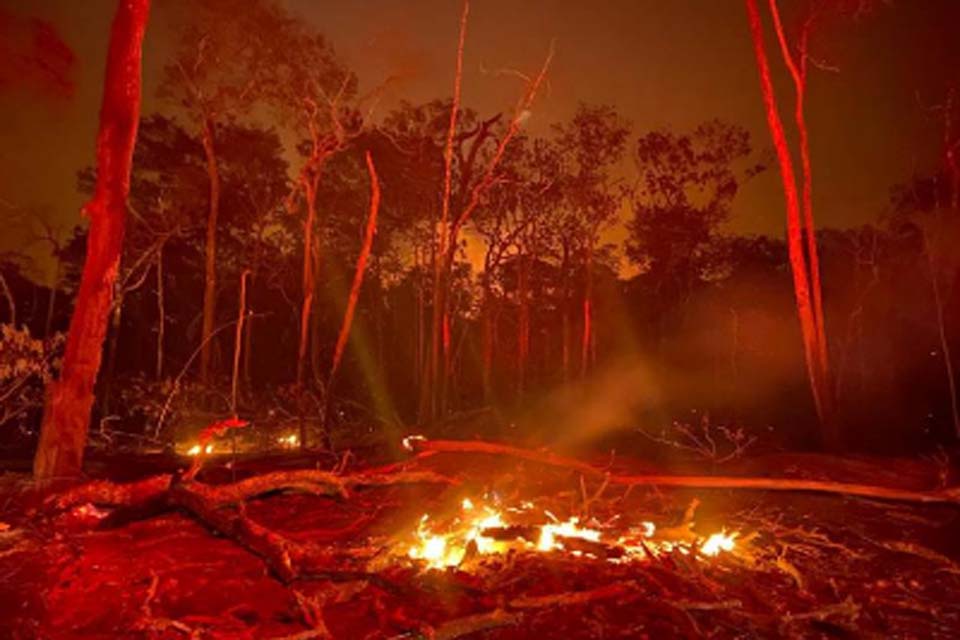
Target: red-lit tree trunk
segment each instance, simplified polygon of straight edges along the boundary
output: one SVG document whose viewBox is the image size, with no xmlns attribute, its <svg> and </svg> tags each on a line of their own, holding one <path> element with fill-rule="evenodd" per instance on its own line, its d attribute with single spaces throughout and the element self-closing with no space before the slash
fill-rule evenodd
<svg viewBox="0 0 960 640">
<path fill-rule="evenodd" d="M 560 268 L 560 275 L 562 283 L 561 314 L 561 357 L 563 381 L 567 383 L 570 379 L 571 349 L 570 347 L 571 333 L 570 302 L 570 279 L 569 274 L 570 264 L 569 245 L 564 241 L 562 247 L 562 256 Z"/>
<path fill-rule="evenodd" d="M 787 235 L 788 250 L 807 369 L 816 410 L 823 429 L 823 439 L 827 445 L 836 445 L 838 438 L 832 399 L 833 392 L 829 376 L 829 368 L 825 359 L 826 350 L 825 339 L 821 341 L 812 289 L 812 274 L 807 245 L 804 240 L 804 223 L 795 173 L 785 133 L 776 102 L 763 36 L 763 29 L 756 0 L 745 0 L 767 120 L 776 151 L 786 201 Z M 807 242 L 814 242 L 811 228 L 807 236 Z"/>
<path fill-rule="evenodd" d="M 582 323 L 581 346 L 580 373 L 581 377 L 585 377 L 591 363 L 593 336 L 593 243 L 591 239 L 588 243 L 585 265 L 585 282 L 582 306 Z"/>
<path fill-rule="evenodd" d="M 529 280 L 530 272 L 530 256 L 525 242 L 521 247 L 518 259 L 518 278 L 517 295 L 518 317 L 517 356 L 517 378 L 516 383 L 517 399 L 522 400 L 525 392 L 526 380 L 530 348 L 530 310 L 529 305 L 530 285 Z"/>
<path fill-rule="evenodd" d="M 34 463 L 34 475 L 41 479 L 80 474 L 93 400 L 93 390 L 99 368 L 122 247 L 132 159 L 140 111 L 142 41 L 149 12 L 150 0 L 121 0 L 112 23 L 97 143 L 97 178 L 94 196 L 85 208 L 90 220 L 87 249 L 79 290 L 70 324 L 62 370 L 58 380 L 50 384 L 45 404 L 40 439 Z"/>
<path fill-rule="evenodd" d="M 372 249 L 377 223 L 381 194 L 379 181 L 371 154 L 368 150 L 365 157 L 371 185 L 371 195 L 369 212 L 362 245 L 356 263 L 354 276 L 349 293 L 343 319 L 335 347 L 327 383 L 322 421 L 324 444 L 330 450 L 331 442 L 327 421 L 335 381 L 350 334 L 357 304 L 367 265 Z"/>
<path fill-rule="evenodd" d="M 156 290 L 158 319 L 156 349 L 155 377 L 158 381 L 162 378 L 164 365 L 165 318 L 164 280 L 163 267 L 163 248 L 162 246 L 157 250 L 156 262 L 157 292 Z"/>
<path fill-rule="evenodd" d="M 201 140 L 204 151 L 208 178 L 208 210 L 205 245 L 205 260 L 200 362 L 200 379 L 205 383 L 209 380 L 212 354 L 212 342 L 216 313 L 216 267 L 217 231 L 220 197 L 220 179 L 219 166 L 215 148 L 214 123 L 210 117 L 203 117 Z"/>
<path fill-rule="evenodd" d="M 309 329 L 315 288 L 314 271 L 314 247 L 313 236 L 316 213 L 316 194 L 319 178 L 319 171 L 305 171 L 302 181 L 307 210 L 304 225 L 304 248 L 302 282 L 302 297 L 299 338 L 296 373 L 296 390 L 298 413 L 299 440 L 301 448 L 307 448 L 307 432 L 305 418 L 304 382 L 310 333 Z"/>
<path fill-rule="evenodd" d="M 798 142 L 801 164 L 802 192 L 802 230 L 805 240 L 806 256 L 809 262 L 810 285 L 817 343 L 817 355 L 827 386 L 823 391 L 829 405 L 833 405 L 835 389 L 829 364 L 825 319 L 823 308 L 818 248 L 816 242 L 816 228 L 813 214 L 812 191 L 812 171 L 809 144 L 809 132 L 805 116 L 805 102 L 809 63 L 808 51 L 812 17 L 807 18 L 800 31 L 796 59 L 791 51 L 780 16 L 777 0 L 769 0 L 769 6 L 782 56 L 795 86 L 795 105 L 794 116 L 798 134 Z"/>
<path fill-rule="evenodd" d="M 469 11 L 469 0 L 464 0 L 461 14 L 457 50 L 453 93 L 450 116 L 444 150 L 444 179 L 441 206 L 441 215 L 436 232 L 434 259 L 432 320 L 428 359 L 421 381 L 419 414 L 421 422 L 432 422 L 437 415 L 441 360 L 445 353 L 442 349 L 443 328 L 448 326 L 445 292 L 447 284 L 445 265 L 448 250 L 446 246 L 450 216 L 454 143 L 460 106 L 464 49 Z"/>
</svg>

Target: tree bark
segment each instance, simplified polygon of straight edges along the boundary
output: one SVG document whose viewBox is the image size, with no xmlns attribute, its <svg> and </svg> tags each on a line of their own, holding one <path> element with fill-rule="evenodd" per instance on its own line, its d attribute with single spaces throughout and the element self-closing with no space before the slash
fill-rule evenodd
<svg viewBox="0 0 960 640">
<path fill-rule="evenodd" d="M 447 277 L 445 266 L 448 250 L 446 245 L 450 218 L 450 205 L 452 182 L 454 140 L 459 112 L 462 81 L 463 58 L 469 11 L 469 0 L 463 0 L 457 49 L 453 94 L 448 128 L 444 150 L 444 180 L 441 204 L 441 215 L 436 233 L 436 249 L 433 262 L 434 272 L 433 301 L 429 357 L 421 382 L 419 417 L 421 422 L 431 422 L 436 418 L 438 401 L 437 392 L 440 381 L 441 347 L 443 327 L 447 326 L 445 290 Z"/>
<path fill-rule="evenodd" d="M 209 202 L 205 246 L 205 267 L 202 320 L 200 367 L 200 380 L 205 383 L 209 382 L 211 363 L 213 335 L 216 316 L 216 269 L 217 229 L 219 213 L 220 191 L 220 181 L 219 166 L 215 148 L 214 123 L 210 117 L 204 117 L 202 129 L 202 139 L 209 184 Z"/>
<path fill-rule="evenodd" d="M 157 288 L 156 295 L 157 299 L 158 323 L 156 349 L 155 378 L 159 381 L 163 376 L 164 356 L 165 318 L 164 280 L 163 269 L 163 247 L 162 245 L 157 249 L 156 262 Z"/>
<path fill-rule="evenodd" d="M 581 346 L 580 375 L 584 379 L 590 367 L 592 338 L 593 334 L 593 249 L 591 240 L 587 249 L 585 283 L 582 307 L 583 307 Z"/>
<path fill-rule="evenodd" d="M 50 290 L 48 295 L 47 306 L 44 329 L 44 339 L 49 338 L 52 330 L 52 326 L 60 278 L 61 260 L 57 255 L 54 264 L 54 274 Z M 59 248 L 54 250 L 59 252 Z"/>
<path fill-rule="evenodd" d="M 812 169 L 809 145 L 809 132 L 805 116 L 805 103 L 808 73 L 808 53 L 811 18 L 807 19 L 801 30 L 796 61 L 790 50 L 776 0 L 769 0 L 769 5 L 782 55 L 795 86 L 795 107 L 794 116 L 797 129 L 801 164 L 802 190 L 802 216 L 801 227 L 809 270 L 812 310 L 815 327 L 816 353 L 823 383 L 822 396 L 829 414 L 834 413 L 835 395 L 836 390 L 830 365 L 824 313 L 818 249 L 816 241 L 816 229 L 813 213 L 812 188 Z"/>
<path fill-rule="evenodd" d="M 315 290 L 313 253 L 314 249 L 313 236 L 316 213 L 316 192 L 319 176 L 307 174 L 303 179 L 307 213 L 304 225 L 304 249 L 302 283 L 303 296 L 301 308 L 299 343 L 297 360 L 296 381 L 299 439 L 301 449 L 307 449 L 307 431 L 305 419 L 304 381 L 306 370 L 306 362 L 310 333 L 309 328 Z"/>
<path fill-rule="evenodd" d="M 71 320 L 60 378 L 50 385 L 45 403 L 40 439 L 34 463 L 34 475 L 40 479 L 80 474 L 94 396 L 93 389 L 100 366 L 103 346 L 122 247 L 132 160 L 140 111 L 142 42 L 149 13 L 150 0 L 120 0 L 112 25 L 97 144 L 97 178 L 94 196 L 85 208 L 90 220 L 87 249 L 80 286 Z"/>
<path fill-rule="evenodd" d="M 16 304 L 10 289 L 6 280 L 2 273 L 0 273 L 0 288 L 2 290 L 8 306 L 9 314 L 9 322 L 11 326 L 16 327 Z"/>
<path fill-rule="evenodd" d="M 345 348 L 350 335 L 353 320 L 368 260 L 371 253 L 374 237 L 376 232 L 381 193 L 375 166 L 369 150 L 365 157 L 371 185 L 370 207 L 362 245 L 356 263 L 354 276 L 349 293 L 342 323 L 338 336 L 327 381 L 322 422 L 324 444 L 329 450 L 332 444 L 327 423 L 333 388 Z"/>
<path fill-rule="evenodd" d="M 768 60 L 763 39 L 763 29 L 756 0 L 745 0 L 768 125 L 773 139 L 779 165 L 786 205 L 788 251 L 807 370 L 816 411 L 821 424 L 824 443 L 830 446 L 837 446 L 839 437 L 831 400 L 832 394 L 829 381 L 820 356 L 821 350 L 811 289 L 811 277 L 803 234 L 802 213 L 793 163 L 775 97 Z"/>
</svg>

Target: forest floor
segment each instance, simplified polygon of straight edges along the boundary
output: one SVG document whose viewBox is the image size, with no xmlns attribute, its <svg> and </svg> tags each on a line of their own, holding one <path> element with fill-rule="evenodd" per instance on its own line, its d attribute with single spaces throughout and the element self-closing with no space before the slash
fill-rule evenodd
<svg viewBox="0 0 960 640">
<path fill-rule="evenodd" d="M 960 506 L 924 505 L 832 495 L 744 490 L 615 487 L 573 471 L 505 457 L 474 454 L 442 454 L 416 460 L 412 466 L 461 480 L 456 484 L 401 484 L 358 489 L 344 499 L 282 492 L 246 502 L 246 516 L 291 540 L 316 543 L 346 552 L 377 549 L 364 570 L 343 569 L 291 581 L 278 579 L 260 558 L 179 510 L 124 513 L 120 519 L 89 503 L 58 511 L 43 500 L 56 491 L 36 488 L 21 472 L 0 475 L 0 637 L 13 639 L 186 638 L 350 638 L 668 638 L 803 637 L 960 638 Z M 508 510 L 514 504 L 564 520 L 575 514 L 608 537 L 649 520 L 665 531 L 690 531 L 691 539 L 717 531 L 738 532 L 735 549 L 709 557 L 697 550 L 701 540 L 685 551 L 658 551 L 652 538 L 641 555 L 622 562 L 591 545 L 548 552 L 523 551 L 467 557 L 457 566 L 432 570 L 406 556 L 424 513 L 438 523 L 461 505 L 464 497 Z M 944 472 L 931 462 L 896 459 L 850 459 L 784 454 L 741 460 L 724 467 L 723 474 L 825 479 L 918 489 L 934 488 Z M 316 467 L 317 459 L 293 455 L 208 464 L 199 479 L 214 484 L 282 468 Z M 91 464 L 96 476 L 127 481 L 164 468 L 170 461 L 129 458 Z M 650 465 L 617 457 L 615 468 L 650 471 Z M 590 461 L 608 467 L 609 458 Z"/>
</svg>

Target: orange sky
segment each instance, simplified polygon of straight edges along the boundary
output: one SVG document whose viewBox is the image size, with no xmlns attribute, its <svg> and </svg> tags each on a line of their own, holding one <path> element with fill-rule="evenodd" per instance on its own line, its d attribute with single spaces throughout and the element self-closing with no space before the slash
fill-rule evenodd
<svg viewBox="0 0 960 640">
<path fill-rule="evenodd" d="M 614 104 L 633 124 L 636 134 L 658 127 L 687 128 L 714 116 L 748 127 L 757 149 L 769 147 L 743 7 L 741 0 L 523 0 L 473 0 L 465 59 L 464 103 L 486 113 L 509 108 L 518 91 L 517 80 L 488 71 L 501 68 L 533 69 L 539 65 L 551 39 L 557 40 L 549 91 L 538 102 L 529 124 L 535 131 L 571 114 L 578 101 Z M 813 71 L 808 95 L 817 218 L 822 225 L 845 226 L 872 220 L 885 205 L 889 187 L 915 171 L 929 171 L 937 162 L 939 124 L 926 107 L 941 99 L 947 78 L 960 81 L 960 2 L 953 0 L 883 2 L 874 14 L 823 33 L 814 44 L 815 54 L 840 68 L 838 72 Z M 39 0 L 29 3 L 0 0 L 0 9 L 49 19 L 76 53 L 75 92 L 69 99 L 12 90 L 0 91 L 0 200 L 16 205 L 45 208 L 65 229 L 77 221 L 81 199 L 75 189 L 75 170 L 92 163 L 106 42 L 115 0 Z M 449 94 L 460 0 L 285 0 L 290 9 L 323 30 L 368 88 L 391 75 L 403 73 L 406 80 L 393 86 L 389 99 L 424 100 Z M 776 173 L 770 170 L 748 184 L 734 203 L 733 232 L 782 233 L 783 207 Z M 171 42 L 166 6 L 170 0 L 156 0 L 145 48 L 144 111 L 158 108 L 154 91 Z M 0 233 L 0 250 L 23 247 L 22 233 Z M 781 100 L 793 97 L 779 67 Z M 781 1 L 787 16 L 797 2 Z"/>
</svg>

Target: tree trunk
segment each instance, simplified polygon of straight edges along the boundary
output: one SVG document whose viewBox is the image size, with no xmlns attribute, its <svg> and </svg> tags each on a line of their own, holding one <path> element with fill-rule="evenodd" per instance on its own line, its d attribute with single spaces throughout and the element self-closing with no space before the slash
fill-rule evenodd
<svg viewBox="0 0 960 640">
<path fill-rule="evenodd" d="M 820 356 L 821 348 L 818 338 L 817 320 L 811 293 L 811 277 L 803 234 L 804 227 L 794 168 L 782 122 L 779 115 L 772 83 L 769 65 L 763 41 L 762 23 L 755 0 L 745 0 L 760 80 L 761 88 L 767 120 L 777 155 L 786 202 L 788 250 L 806 364 L 816 411 L 821 424 L 824 443 L 830 446 L 837 446 L 839 438 L 831 398 L 830 382 Z"/>
<path fill-rule="evenodd" d="M 462 81 L 463 58 L 469 11 L 469 0 L 463 0 L 458 40 L 452 102 L 444 152 L 444 182 L 441 203 L 441 216 L 437 230 L 437 246 L 434 255 L 434 282 L 430 348 L 429 359 L 422 378 L 419 416 L 421 422 L 433 422 L 437 414 L 437 390 L 440 374 L 442 333 L 445 328 L 449 332 L 449 320 L 446 314 L 445 288 L 449 283 L 449 274 L 444 270 L 448 251 L 455 250 L 446 246 L 450 216 L 450 206 L 453 166 L 453 149 L 459 112 Z"/>
<path fill-rule="evenodd" d="M 102 400 L 100 404 L 102 414 L 107 415 L 110 410 L 112 391 L 112 383 L 115 376 L 116 362 L 124 299 L 124 295 L 122 291 L 115 295 L 108 332 L 106 369 L 102 381 Z"/>
<path fill-rule="evenodd" d="M 813 214 L 812 187 L 812 170 L 809 146 L 809 133 L 805 116 L 805 104 L 808 70 L 808 47 L 810 31 L 810 21 L 806 22 L 801 30 L 796 61 L 790 50 L 780 16 L 777 0 L 769 0 L 769 5 L 782 55 L 795 85 L 795 106 L 794 117 L 797 130 L 801 164 L 802 190 L 802 211 L 801 232 L 804 238 L 805 257 L 808 265 L 813 319 L 815 328 L 816 354 L 823 384 L 821 392 L 829 420 L 833 420 L 836 388 L 833 383 L 826 334 L 818 250 L 816 240 L 816 229 Z"/>
<path fill-rule="evenodd" d="M 590 365 L 593 337 L 593 249 L 592 241 L 587 249 L 585 285 L 584 289 L 581 346 L 581 354 L 580 371 L 581 379 L 585 377 Z"/>
<path fill-rule="evenodd" d="M 303 182 L 307 211 L 304 227 L 304 250 L 302 280 L 302 288 L 303 296 L 301 309 L 299 342 L 296 373 L 296 388 L 300 449 L 307 449 L 307 430 L 305 420 L 304 380 L 309 339 L 310 320 L 315 289 L 313 256 L 314 250 L 313 236 L 316 213 L 316 190 L 319 176 L 306 175 Z"/>
<path fill-rule="evenodd" d="M 238 384 L 240 368 L 242 345 L 246 315 L 247 281 L 250 274 L 250 270 L 245 270 L 241 273 L 237 323 L 235 330 L 235 334 L 233 358 L 231 394 L 231 411 L 235 420 L 238 415 Z"/>
<path fill-rule="evenodd" d="M 97 178 L 94 196 L 85 208 L 90 220 L 86 254 L 80 286 L 70 324 L 60 379 L 50 384 L 45 403 L 40 439 L 34 463 L 34 475 L 40 479 L 79 475 L 89 425 L 94 386 L 100 366 L 102 351 L 122 247 L 131 166 L 140 111 L 142 42 L 149 11 L 150 0 L 120 0 L 112 25 L 97 144 Z"/>
<path fill-rule="evenodd" d="M 493 399 L 492 377 L 493 373 L 493 362 L 495 350 L 493 325 L 495 321 L 492 307 L 493 303 L 493 295 L 490 282 L 490 273 L 491 267 L 489 263 L 485 267 L 482 284 L 481 321 L 481 349 L 482 383 L 484 400 L 488 405 Z"/>
<path fill-rule="evenodd" d="M 569 250 L 565 242 L 562 249 L 561 272 L 562 287 L 561 310 L 561 343 L 562 374 L 564 383 L 569 382 L 570 376 L 571 350 L 570 351 L 571 329 L 570 306 Z"/>
<path fill-rule="evenodd" d="M 933 300 L 934 300 L 939 340 L 944 364 L 949 396 L 951 405 L 951 414 L 955 437 L 960 438 L 960 402 L 958 404 L 957 389 L 951 353 L 950 342 L 946 330 L 944 308 L 935 261 L 926 232 L 924 230 L 924 249 L 926 254 L 930 277 Z"/>
<path fill-rule="evenodd" d="M 54 267 L 54 276 L 48 296 L 48 301 L 44 329 L 44 339 L 49 338 L 52 330 L 52 326 L 56 303 L 58 289 L 60 277 L 61 261 L 58 255 L 55 260 Z"/>
<path fill-rule="evenodd" d="M 527 370 L 529 355 L 530 328 L 529 297 L 529 256 L 525 248 L 521 250 L 518 262 L 518 283 L 517 292 L 518 314 L 517 370 L 517 378 L 516 382 L 517 400 L 522 401 L 525 391 Z"/>
<path fill-rule="evenodd" d="M 215 150 L 214 124 L 210 118 L 204 118 L 202 130 L 202 139 L 209 184 L 209 203 L 205 247 L 205 267 L 201 337 L 200 378 L 203 383 L 209 382 L 211 364 L 212 344 L 216 313 L 216 251 L 220 193 L 220 179 L 218 161 Z"/>
<path fill-rule="evenodd" d="M 326 387 L 322 424 L 324 445 L 327 449 L 331 449 L 331 440 L 327 422 L 335 380 L 350 333 L 368 260 L 371 253 L 374 237 L 376 232 L 381 193 L 379 181 L 370 151 L 366 155 L 366 162 L 371 184 L 371 196 L 369 213 L 362 245 L 356 263 L 354 276 L 349 293 L 343 319 L 336 343 Z"/>
<path fill-rule="evenodd" d="M 158 380 L 162 379 L 164 362 L 165 317 L 164 281 L 163 268 L 163 245 L 158 248 L 156 259 L 157 289 L 156 295 L 157 299 L 158 322 L 156 352 L 155 377 Z"/>
<path fill-rule="evenodd" d="M 0 288 L 2 290 L 8 306 L 9 314 L 9 322 L 11 326 L 16 327 L 16 304 L 5 277 L 0 272 Z"/>
</svg>

